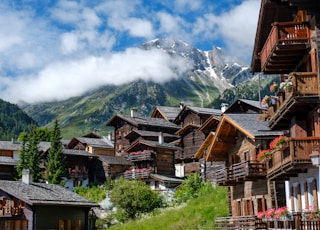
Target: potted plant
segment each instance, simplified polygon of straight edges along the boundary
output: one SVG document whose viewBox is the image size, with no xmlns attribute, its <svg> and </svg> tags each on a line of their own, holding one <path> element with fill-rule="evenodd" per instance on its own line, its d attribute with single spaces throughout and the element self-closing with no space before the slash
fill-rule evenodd
<svg viewBox="0 0 320 230">
<path fill-rule="evenodd" d="M 266 94 L 262 100 L 262 105 L 269 105 L 271 100 L 270 96 L 267 95 Z"/>
<path fill-rule="evenodd" d="M 272 85 L 271 85 L 269 89 L 270 89 L 270 92 L 277 92 L 277 91 L 279 87 L 279 85 L 274 81 Z"/>
<path fill-rule="evenodd" d="M 280 89 L 284 90 L 285 91 L 291 91 L 292 89 L 292 82 L 290 80 L 286 80 L 286 81 L 280 83 Z"/>
<path fill-rule="evenodd" d="M 258 153 L 257 157 L 258 161 L 264 161 L 265 159 L 269 159 L 272 155 L 273 153 L 271 149 L 266 149 L 268 150 L 262 150 Z"/>
</svg>

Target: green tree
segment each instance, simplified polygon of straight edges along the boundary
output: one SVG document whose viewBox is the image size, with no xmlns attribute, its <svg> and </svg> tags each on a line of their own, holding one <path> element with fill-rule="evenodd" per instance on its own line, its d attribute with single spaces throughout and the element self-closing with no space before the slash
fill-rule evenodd
<svg viewBox="0 0 320 230">
<path fill-rule="evenodd" d="M 20 137 L 19 137 L 21 141 L 21 148 L 20 152 L 19 159 L 17 167 L 18 179 L 22 177 L 22 173 L 23 169 L 27 169 L 28 167 L 28 158 L 27 154 L 28 154 L 26 147 L 26 143 L 28 139 L 28 134 L 26 132 L 22 132 L 24 133 L 21 133 Z"/>
<path fill-rule="evenodd" d="M 36 127 L 33 127 L 30 133 L 29 134 L 24 132 L 25 133 L 20 134 L 20 139 L 22 142 L 20 153 L 20 159 L 19 159 L 17 167 L 18 177 L 21 178 L 23 169 L 29 169 L 32 173 L 33 181 L 38 182 L 41 178 L 41 170 L 40 166 L 41 158 L 40 153 L 38 147 L 39 142 L 36 131 Z"/>
<path fill-rule="evenodd" d="M 150 212 L 153 210 L 162 206 L 162 200 L 160 196 L 156 193 L 151 190 L 145 183 L 139 180 L 127 180 L 122 178 L 115 181 L 113 189 L 112 189 L 110 198 L 112 203 L 118 208 L 118 220 L 122 222 L 130 218 L 135 218 L 140 214 Z"/>
<path fill-rule="evenodd" d="M 205 184 L 203 182 L 199 173 L 193 173 L 186 179 L 184 181 L 175 193 L 176 194 L 174 194 L 177 199 L 178 203 L 184 202 L 190 199 L 198 197 L 201 189 Z"/>
<path fill-rule="evenodd" d="M 49 183 L 56 184 L 61 184 L 63 181 L 63 177 L 67 176 L 66 175 L 66 158 L 63 152 L 61 140 L 62 139 L 61 134 L 61 132 L 58 124 L 58 120 L 55 120 L 54 124 L 54 128 L 51 134 L 51 140 L 50 138 L 51 145 L 50 149 L 48 151 L 46 173 L 46 179 Z"/>
</svg>

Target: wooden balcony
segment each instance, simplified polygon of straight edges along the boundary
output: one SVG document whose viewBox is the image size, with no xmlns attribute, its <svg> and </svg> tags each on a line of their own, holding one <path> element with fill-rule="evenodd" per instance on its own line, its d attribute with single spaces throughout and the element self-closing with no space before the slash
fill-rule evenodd
<svg viewBox="0 0 320 230">
<path fill-rule="evenodd" d="M 266 168 L 264 164 L 257 161 L 245 161 L 247 162 L 243 162 L 235 164 L 234 164 L 231 166 L 232 176 L 233 179 L 239 181 L 250 181 L 265 178 L 266 176 Z"/>
<path fill-rule="evenodd" d="M 153 151 L 149 150 L 145 150 L 143 151 L 133 152 L 129 153 L 128 158 L 128 160 L 135 162 L 136 161 L 149 161 L 153 160 L 152 155 Z"/>
<path fill-rule="evenodd" d="M 291 122 L 291 118 L 298 115 L 299 113 L 303 115 L 306 111 L 310 111 L 313 107 L 313 105 L 319 102 L 319 78 L 317 73 L 309 72 L 291 72 L 286 80 L 292 83 L 292 87 L 290 90 L 286 90 L 278 91 L 276 98 L 277 99 L 275 104 L 269 106 L 268 111 L 269 120 L 269 124 L 270 128 L 288 128 Z"/>
<path fill-rule="evenodd" d="M 309 155 L 313 152 L 311 151 L 319 150 L 320 138 L 314 137 L 308 137 L 304 138 L 298 138 L 290 139 L 288 147 L 286 148 L 275 150 L 271 158 L 266 162 L 267 172 L 267 177 L 272 180 L 286 180 L 292 177 L 296 176 L 300 173 L 306 172 L 307 168 L 308 168 L 312 165 L 311 160 Z"/>
<path fill-rule="evenodd" d="M 300 22 L 281 22 L 273 24 L 271 31 L 260 53 L 261 65 L 261 72 L 268 74 L 287 74 L 295 70 L 296 67 L 301 60 L 304 55 L 309 51 L 310 47 L 310 32 L 308 27 L 308 23 Z"/>
<path fill-rule="evenodd" d="M 148 179 L 150 175 L 150 170 L 148 169 L 131 169 L 133 170 L 129 170 L 125 171 L 124 176 L 125 179 L 130 179 L 128 180 L 137 179 Z"/>
<path fill-rule="evenodd" d="M 16 205 L 14 201 L 12 200 L 8 200 L 0 199 L 0 218 L 2 217 L 6 217 L 19 216 L 23 214 L 23 207 L 20 205 Z"/>
<path fill-rule="evenodd" d="M 83 179 L 88 178 L 88 171 L 86 170 L 82 170 L 69 168 L 68 171 L 67 178 L 72 179 L 78 178 L 82 178 Z"/>
<path fill-rule="evenodd" d="M 231 165 L 229 168 L 224 167 L 217 170 L 216 173 L 217 183 L 222 186 L 233 186 L 237 184 L 243 183 L 243 181 L 252 181 L 265 178 L 267 174 L 266 173 L 266 168 L 264 164 L 257 161 L 247 161 Z"/>
</svg>

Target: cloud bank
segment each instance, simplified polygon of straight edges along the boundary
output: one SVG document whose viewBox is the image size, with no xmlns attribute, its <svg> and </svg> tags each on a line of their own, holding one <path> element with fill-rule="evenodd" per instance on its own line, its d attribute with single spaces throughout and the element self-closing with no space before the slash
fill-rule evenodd
<svg viewBox="0 0 320 230">
<path fill-rule="evenodd" d="M 175 1 L 111 0 L 105 1 L 99 0 L 84 2 L 62 0 L 49 2 L 32 0 L 25 1 L 21 6 L 21 2 L 5 0 L 0 2 L 0 98 L 15 103 L 22 101 L 30 103 L 57 100 L 61 100 L 80 95 L 99 86 L 107 84 L 123 84 L 132 80 L 145 78 L 157 82 L 164 82 L 177 77 L 181 73 L 190 69 L 193 65 L 180 58 L 173 59 L 168 55 L 158 50 L 145 51 L 134 47 L 157 37 L 165 37 L 183 40 L 197 47 L 210 49 L 217 44 L 222 44 L 224 49 L 246 61 L 250 60 L 260 5 L 260 0 L 227 1 L 220 5 L 208 0 L 191 1 L 181 0 Z"/>
</svg>

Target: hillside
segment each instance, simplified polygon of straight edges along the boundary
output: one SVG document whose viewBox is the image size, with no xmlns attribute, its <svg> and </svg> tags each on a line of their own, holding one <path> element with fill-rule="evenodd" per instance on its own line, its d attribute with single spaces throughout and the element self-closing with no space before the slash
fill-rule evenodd
<svg viewBox="0 0 320 230">
<path fill-rule="evenodd" d="M 22 110 L 16 105 L 10 103 L 2 100 L 0 98 L 0 140 L 7 140 L 16 139 L 22 131 L 30 131 L 31 127 L 33 126 L 37 126 L 37 123 L 31 118 Z"/>
<path fill-rule="evenodd" d="M 121 225 L 116 225 L 107 229 L 114 230 L 147 230 L 151 229 L 156 230 L 193 230 L 197 229 L 208 230 L 214 229 L 214 217 L 228 216 L 227 191 L 225 187 L 216 187 L 212 193 L 207 194 L 195 199 L 189 201 L 186 205 L 179 208 L 168 209 L 160 212 L 161 211 L 156 212 L 152 217 L 136 221 L 132 221 L 128 223 Z"/>
<path fill-rule="evenodd" d="M 67 100 L 46 103 L 21 105 L 21 108 L 37 121 L 40 126 L 44 126 L 51 127 L 55 118 L 59 120 L 60 125 L 64 138 L 70 138 L 74 136 L 85 134 L 95 129 L 100 131 L 101 135 L 106 135 L 109 131 L 105 125 L 108 120 L 116 113 L 128 114 L 131 108 L 136 108 L 140 115 L 149 116 L 154 107 L 158 105 L 173 106 L 179 106 L 180 101 L 193 106 L 219 108 L 222 102 L 232 103 L 237 98 L 258 99 L 258 88 L 257 79 L 254 79 L 250 71 L 249 67 L 240 64 L 234 60 L 220 48 L 215 47 L 210 51 L 201 51 L 188 44 L 181 41 L 162 39 L 156 39 L 142 45 L 140 49 L 159 49 L 170 55 L 184 58 L 187 63 L 192 63 L 189 71 L 182 73 L 180 77 L 162 83 L 158 83 L 148 80 L 148 76 L 141 76 L 141 79 L 121 85 L 106 85 L 78 97 L 71 98 Z M 255 82 L 253 86 L 247 88 L 248 92 L 241 92 L 242 86 L 244 82 Z M 227 91 L 227 97 L 223 95 Z"/>
</svg>

